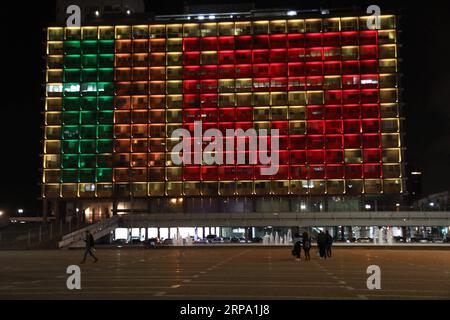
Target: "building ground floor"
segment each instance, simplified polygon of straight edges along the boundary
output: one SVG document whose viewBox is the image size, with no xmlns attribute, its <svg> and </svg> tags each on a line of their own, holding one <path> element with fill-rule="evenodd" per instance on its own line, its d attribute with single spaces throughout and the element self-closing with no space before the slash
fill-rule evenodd
<svg viewBox="0 0 450 320">
<path fill-rule="evenodd" d="M 395 211 L 410 209 L 405 204 L 403 195 L 397 195 L 383 196 L 379 195 L 339 196 L 326 195 L 282 196 L 266 195 L 268 196 L 198 197 L 182 197 L 126 198 L 110 198 L 106 199 L 94 198 L 62 199 L 43 199 L 43 216 L 66 220 L 77 220 L 89 223 L 97 222 L 115 215 L 131 213 L 141 213 L 156 214 L 165 213 L 169 214 L 222 213 L 273 213 L 282 212 L 301 213 L 316 212 Z"/>
<path fill-rule="evenodd" d="M 190 239 L 195 241 L 218 238 L 223 240 L 264 241 L 271 243 L 288 243 L 296 233 L 308 232 L 313 238 L 322 230 L 330 233 L 336 241 L 377 241 L 385 244 L 394 241 L 418 241 L 426 239 L 446 239 L 450 232 L 450 213 L 421 212 L 404 205 L 403 195 L 389 196 L 371 196 L 367 195 L 353 196 L 273 196 L 214 197 L 146 198 L 115 199 L 64 199 L 44 201 L 44 211 L 47 216 L 53 216 L 57 219 L 79 225 L 80 221 L 83 225 L 106 221 L 113 217 L 119 218 L 117 226 L 113 226 L 108 241 L 140 242 L 151 238 L 183 240 Z"/>
<path fill-rule="evenodd" d="M 291 242 L 293 237 L 296 233 L 301 234 L 305 231 L 314 238 L 321 231 L 328 231 L 335 241 L 353 242 L 354 241 L 386 243 L 404 241 L 418 242 L 427 239 L 430 241 L 442 239 L 443 240 L 450 236 L 450 227 L 401 227 L 381 226 L 361 227 L 357 226 L 315 227 L 308 227 L 304 228 L 294 227 L 269 227 L 162 227 L 140 228 L 139 227 L 127 228 L 123 227 L 115 229 L 111 236 L 110 241 L 124 240 L 128 243 L 139 242 L 143 242 L 151 238 L 158 238 L 163 241 L 167 239 L 178 240 L 186 240 L 190 238 L 194 241 L 198 241 L 217 238 L 216 242 L 226 242 L 236 238 L 240 242 L 264 242 L 265 238 L 269 243 L 286 244 Z"/>
</svg>

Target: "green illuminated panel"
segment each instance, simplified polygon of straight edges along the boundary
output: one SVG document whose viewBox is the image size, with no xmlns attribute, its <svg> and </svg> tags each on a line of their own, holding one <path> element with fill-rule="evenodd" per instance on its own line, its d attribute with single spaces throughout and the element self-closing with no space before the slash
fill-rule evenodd
<svg viewBox="0 0 450 320">
<path fill-rule="evenodd" d="M 113 120 L 114 100 L 113 96 L 114 90 L 114 54 L 115 44 L 114 40 L 70 40 L 63 43 L 64 56 L 63 87 L 61 145 L 61 183 L 81 183 L 112 182 L 112 165 L 111 156 L 113 149 Z"/>
</svg>

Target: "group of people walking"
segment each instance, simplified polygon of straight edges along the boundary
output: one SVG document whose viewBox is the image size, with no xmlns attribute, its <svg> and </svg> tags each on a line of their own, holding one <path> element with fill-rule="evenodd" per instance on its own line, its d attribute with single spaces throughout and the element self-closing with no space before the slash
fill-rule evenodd
<svg viewBox="0 0 450 320">
<path fill-rule="evenodd" d="M 306 261 L 310 260 L 310 252 L 312 240 L 308 233 L 304 232 L 301 237 L 298 233 L 293 238 L 294 246 L 292 250 L 292 254 L 295 258 L 295 260 L 300 261 L 301 259 L 301 252 L 303 248 L 303 250 Z M 321 259 L 331 258 L 332 254 L 332 248 L 333 238 L 327 230 L 326 232 L 320 231 L 317 237 L 317 243 L 318 253 Z"/>
</svg>

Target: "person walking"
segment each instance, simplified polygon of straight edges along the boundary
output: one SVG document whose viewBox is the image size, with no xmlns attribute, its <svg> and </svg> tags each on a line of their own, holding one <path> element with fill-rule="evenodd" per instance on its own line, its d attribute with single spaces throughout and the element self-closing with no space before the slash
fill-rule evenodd
<svg viewBox="0 0 450 320">
<path fill-rule="evenodd" d="M 326 237 L 325 248 L 326 252 L 326 256 L 327 258 L 331 258 L 332 254 L 332 249 L 333 237 L 330 235 L 328 230 L 327 229 L 325 233 Z"/>
<path fill-rule="evenodd" d="M 293 240 L 294 244 L 293 248 L 292 253 L 295 258 L 296 261 L 300 261 L 301 259 L 301 239 L 299 235 L 300 234 L 296 234 Z"/>
<path fill-rule="evenodd" d="M 302 238 L 302 244 L 305 257 L 305 260 L 308 261 L 310 260 L 310 253 L 311 243 L 311 239 L 306 231 L 305 233 L 304 231 Z"/>
<path fill-rule="evenodd" d="M 320 231 L 317 238 L 317 242 L 319 253 L 321 259 L 326 259 L 326 237 L 325 233 L 321 230 Z"/>
<path fill-rule="evenodd" d="M 98 260 L 98 258 L 94 255 L 93 251 L 95 251 L 95 247 L 94 238 L 91 233 L 90 233 L 87 229 L 85 238 L 84 240 L 86 244 L 86 248 L 85 250 L 84 257 L 81 263 L 85 263 L 88 253 L 91 257 L 93 257 L 95 262 L 99 261 Z"/>
</svg>

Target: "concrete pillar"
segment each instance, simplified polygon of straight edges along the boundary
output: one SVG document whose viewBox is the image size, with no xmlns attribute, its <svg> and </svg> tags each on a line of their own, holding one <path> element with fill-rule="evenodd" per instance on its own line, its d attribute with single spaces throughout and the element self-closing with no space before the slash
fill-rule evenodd
<svg viewBox="0 0 450 320">
<path fill-rule="evenodd" d="M 118 205 L 117 201 L 114 200 L 112 203 L 112 214 L 113 216 L 117 215 L 117 205 Z"/>
<path fill-rule="evenodd" d="M 57 200 L 51 202 L 52 210 L 54 214 L 55 218 L 55 222 L 56 221 L 60 220 L 60 216 L 59 203 Z"/>
<path fill-rule="evenodd" d="M 408 236 L 408 231 L 407 227 L 403 226 L 402 228 L 401 226 L 402 234 L 403 239 L 406 239 Z"/>
<path fill-rule="evenodd" d="M 43 199 L 42 206 L 42 214 L 44 222 L 47 222 L 48 218 L 48 201 L 47 199 Z"/>
</svg>

